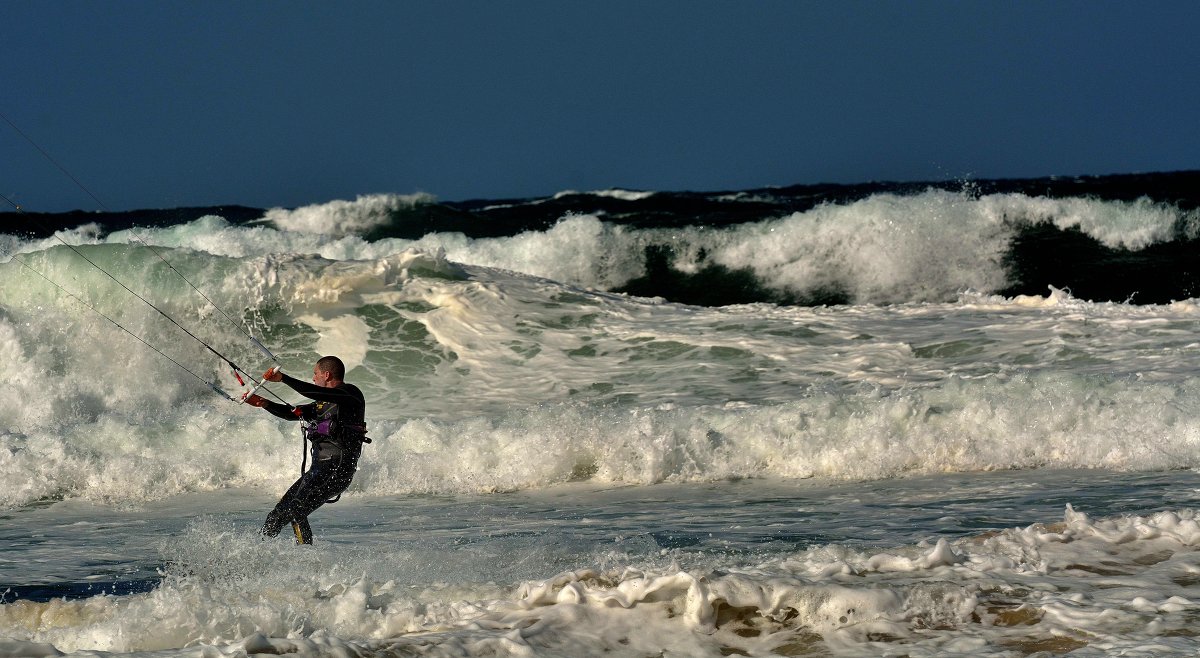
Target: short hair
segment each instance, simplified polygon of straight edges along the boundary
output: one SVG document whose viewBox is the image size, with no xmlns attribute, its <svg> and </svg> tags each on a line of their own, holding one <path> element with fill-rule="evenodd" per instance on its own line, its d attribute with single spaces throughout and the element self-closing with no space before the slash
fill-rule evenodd
<svg viewBox="0 0 1200 658">
<path fill-rule="evenodd" d="M 315 367 L 318 371 L 329 373 L 332 378 L 340 381 L 345 379 L 345 367 L 342 361 L 337 356 L 325 356 L 318 360 Z"/>
</svg>

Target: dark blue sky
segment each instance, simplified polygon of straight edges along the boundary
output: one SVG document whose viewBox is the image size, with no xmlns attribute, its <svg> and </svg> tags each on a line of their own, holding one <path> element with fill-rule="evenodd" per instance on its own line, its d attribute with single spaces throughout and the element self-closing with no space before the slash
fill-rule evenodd
<svg viewBox="0 0 1200 658">
<path fill-rule="evenodd" d="M 1044 176 L 1200 168 L 1200 75 L 1196 47 L 1200 2 L 717 2 L 670 0 L 658 2 L 108 2 L 0 0 L 0 110 L 112 209 L 226 204 L 295 206 L 366 194 L 428 192 L 446 200 L 546 195 L 566 189 L 722 190 L 799 183 Z M 96 209 L 96 203 L 8 126 L 0 121 L 0 192 L 32 211 Z"/>
</svg>

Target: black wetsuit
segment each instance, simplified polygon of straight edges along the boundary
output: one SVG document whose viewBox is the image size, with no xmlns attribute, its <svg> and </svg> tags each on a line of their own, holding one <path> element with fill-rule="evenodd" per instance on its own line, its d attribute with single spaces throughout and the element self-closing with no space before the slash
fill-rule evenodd
<svg viewBox="0 0 1200 658">
<path fill-rule="evenodd" d="M 284 375 L 282 382 L 315 402 L 294 407 L 265 400 L 264 408 L 277 417 L 291 421 L 305 420 L 308 425 L 306 434 L 311 442 L 312 467 L 291 486 L 268 516 L 262 529 L 263 535 L 275 537 L 286 523 L 291 523 L 299 543 L 312 544 L 312 533 L 307 518 L 314 510 L 343 492 L 351 483 L 365 438 L 365 401 L 360 389 L 344 382 L 333 388 L 322 387 Z"/>
</svg>

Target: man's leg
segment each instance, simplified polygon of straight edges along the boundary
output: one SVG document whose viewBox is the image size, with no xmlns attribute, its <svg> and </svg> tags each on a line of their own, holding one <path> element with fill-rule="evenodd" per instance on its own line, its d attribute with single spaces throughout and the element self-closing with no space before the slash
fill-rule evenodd
<svg viewBox="0 0 1200 658">
<path fill-rule="evenodd" d="M 267 537 L 274 537 L 278 535 L 283 526 L 296 520 L 298 515 L 302 519 L 309 513 L 303 509 L 317 481 L 316 469 L 312 469 L 301 476 L 287 491 L 268 515 L 261 530 L 261 534 Z"/>
<path fill-rule="evenodd" d="M 327 460 L 318 462 L 291 487 L 268 516 L 262 529 L 262 534 L 269 537 L 277 536 L 285 523 L 291 523 L 297 539 L 297 544 L 312 544 L 312 533 L 307 517 L 329 499 L 345 490 L 349 485 L 355 470 L 355 461 L 343 464 L 341 460 Z"/>
</svg>

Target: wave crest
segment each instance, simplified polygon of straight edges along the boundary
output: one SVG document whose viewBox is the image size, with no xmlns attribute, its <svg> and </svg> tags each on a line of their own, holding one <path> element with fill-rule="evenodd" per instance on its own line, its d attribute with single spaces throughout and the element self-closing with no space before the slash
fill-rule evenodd
<svg viewBox="0 0 1200 658">
<path fill-rule="evenodd" d="M 264 218 L 283 230 L 334 236 L 343 236 L 367 233 L 390 223 L 395 213 L 421 205 L 434 203 L 436 197 L 424 193 L 408 195 L 386 194 L 359 195 L 354 201 L 338 200 L 291 209 L 275 208 L 265 211 Z"/>
</svg>

